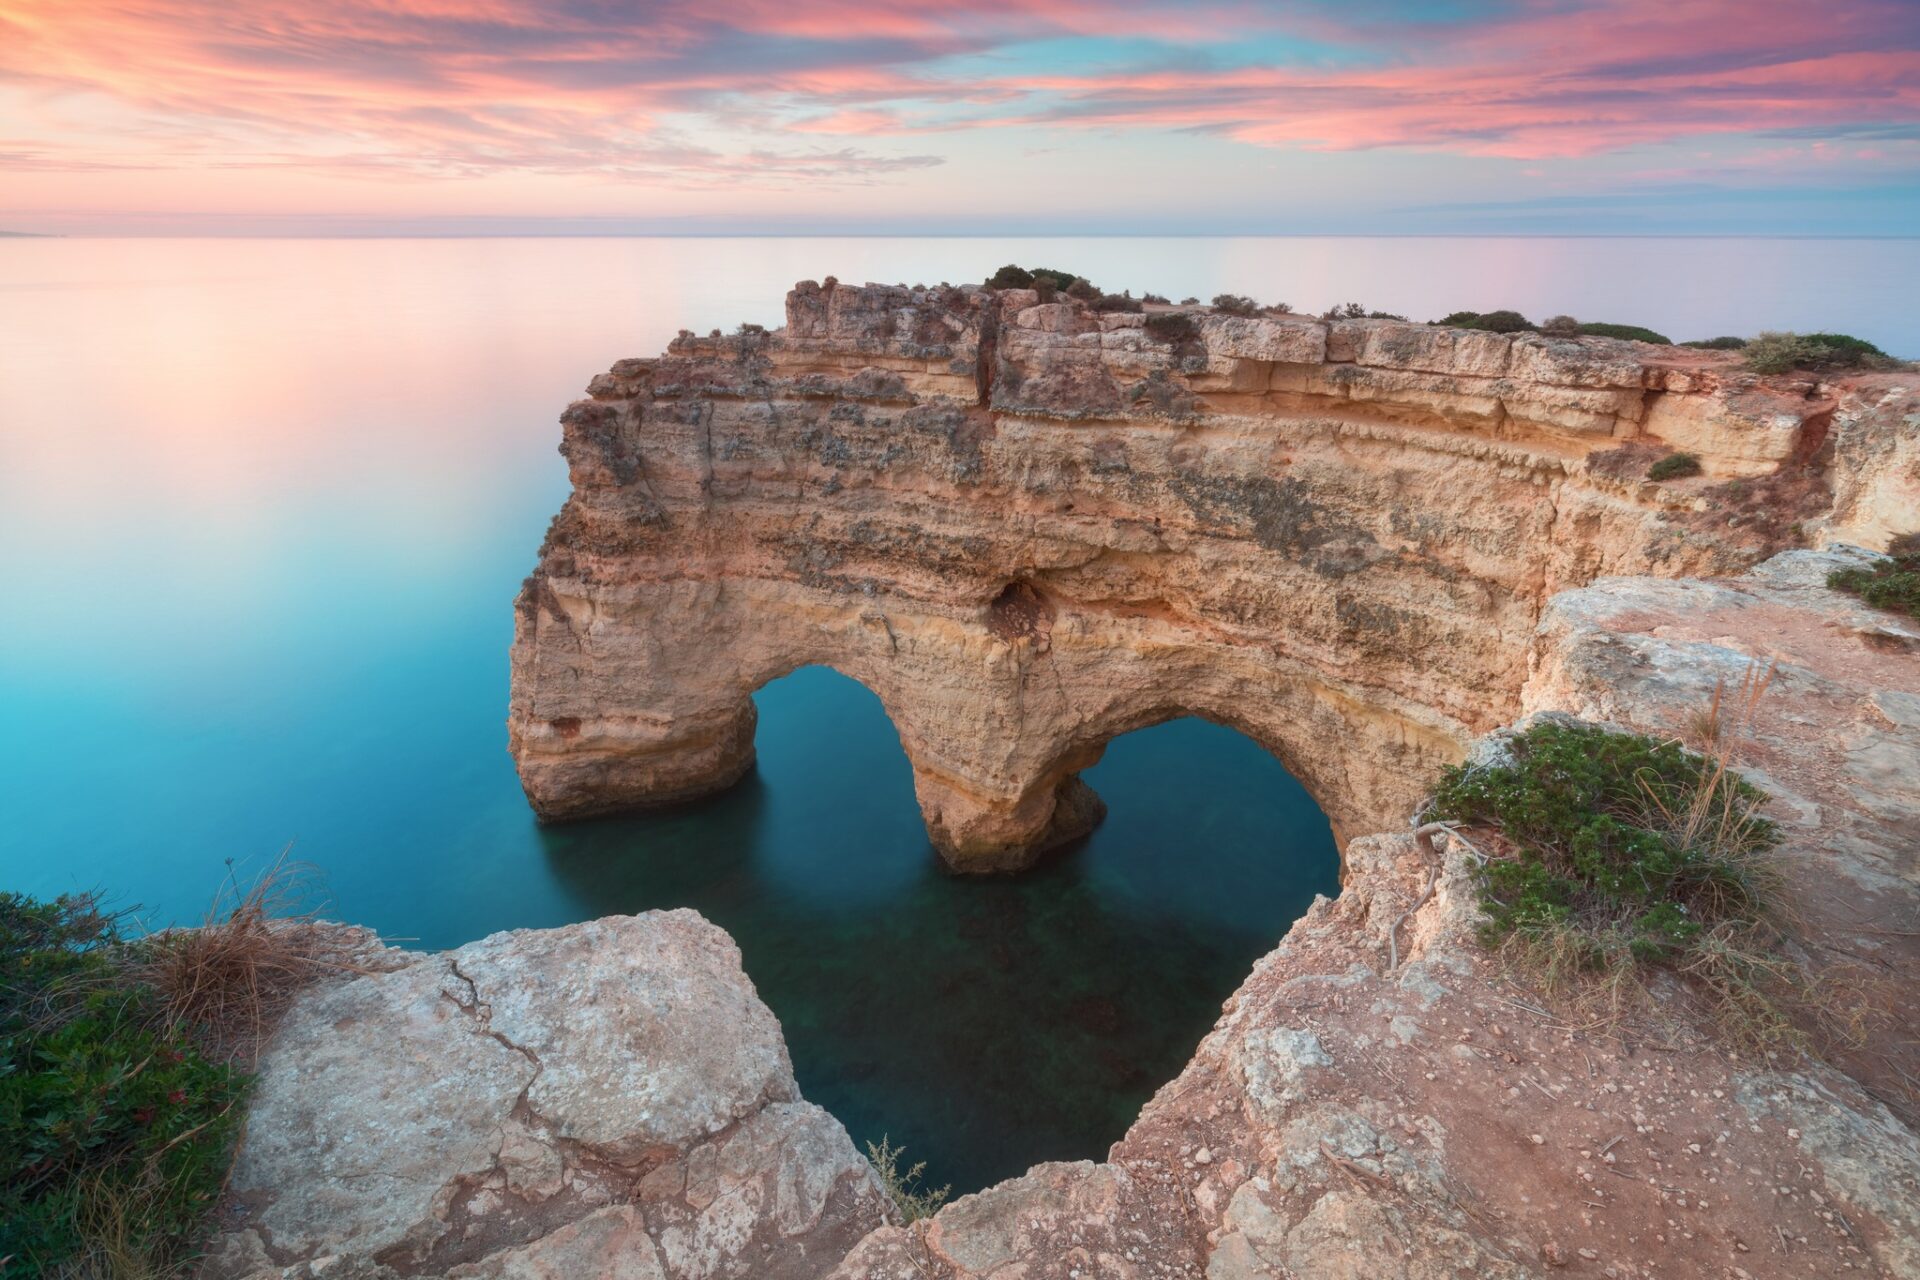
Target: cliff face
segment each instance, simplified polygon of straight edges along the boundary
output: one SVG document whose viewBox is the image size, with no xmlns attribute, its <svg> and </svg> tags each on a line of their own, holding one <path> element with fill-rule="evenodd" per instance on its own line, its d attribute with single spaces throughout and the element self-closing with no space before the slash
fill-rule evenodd
<svg viewBox="0 0 1920 1280">
<path fill-rule="evenodd" d="M 1604 573 L 1700 574 L 1741 567 L 1777 533 L 1764 522 L 1728 529 L 1715 486 L 1820 461 L 1838 406 L 1811 385 L 1741 376 L 1720 356 L 1591 339 L 1567 341 L 1384 322 L 1228 317 L 1196 310 L 1107 315 L 1024 291 L 834 286 L 797 286 L 781 331 L 677 340 L 662 359 L 621 361 L 562 417 L 574 489 L 519 600 L 509 734 L 525 788 L 541 815 L 557 819 L 683 799 L 728 786 L 752 764 L 753 690 L 807 663 L 832 666 L 878 693 L 906 746 L 930 837 L 956 870 L 1010 869 L 1096 823 L 1103 807 L 1077 777 L 1118 733 L 1189 713 L 1232 725 L 1273 751 L 1312 792 L 1343 837 L 1396 825 L 1438 767 L 1519 709 L 1528 639 L 1549 595 Z M 1699 454 L 1704 478 L 1662 487 L 1640 477 L 1665 445 Z"/>
<path fill-rule="evenodd" d="M 1744 1052 L 1728 1044 L 1675 983 L 1656 1009 L 1617 1021 L 1543 998 L 1475 940 L 1476 888 L 1465 854 L 1449 840 L 1371 834 L 1349 844 L 1343 893 L 1317 902 L 1248 977 L 1180 1075 L 1161 1090 L 1102 1162 L 1044 1164 L 908 1227 L 895 1224 L 839 1123 L 797 1097 L 778 1032 L 723 933 L 684 911 L 500 935 L 441 956 L 376 956 L 365 974 L 300 996 L 263 1060 L 208 1280 L 532 1280 L 600 1276 L 663 1280 L 1161 1280 L 1461 1280 L 1552 1275 L 1749 1280 L 1872 1275 L 1920 1280 L 1920 982 L 1920 628 L 1825 588 L 1827 571 L 1864 559 L 1858 551 L 1797 552 L 1730 579 L 1609 578 L 1555 597 L 1525 648 L 1527 711 L 1601 717 L 1644 732 L 1671 734 L 1756 660 L 1776 662 L 1774 684 L 1743 731 L 1740 756 L 1770 793 L 1808 971 L 1834 980 L 1833 1011 L 1862 1020 L 1828 1055 Z"/>
<path fill-rule="evenodd" d="M 1014 1280 L 1029 1277 L 1412 1280 L 1565 1275 L 1634 1278 L 1920 1277 L 1920 1038 L 1920 666 L 1920 629 L 1825 588 L 1828 570 L 1864 560 L 1858 551 L 1777 556 L 1750 574 L 1714 582 L 1615 577 L 1556 597 L 1529 648 L 1528 710 L 1594 716 L 1647 733 L 1670 734 L 1756 661 L 1778 664 L 1739 749 L 1747 772 L 1774 794 L 1782 859 L 1812 975 L 1828 984 L 1833 1014 L 1860 1020 L 1855 1037 L 1814 1036 L 1826 1054 L 1740 1052 L 1674 986 L 1662 992 L 1660 1015 L 1612 1022 L 1601 1008 L 1551 1007 L 1475 940 L 1478 895 L 1467 857 L 1442 836 L 1437 856 L 1408 834 L 1366 836 L 1347 846 L 1347 882 L 1338 900 L 1320 900 L 1256 966 L 1181 1075 L 1161 1090 L 1103 1162 L 1049 1164 L 945 1208 L 928 1225 L 881 1228 L 851 1253 L 832 1280 Z"/>
</svg>

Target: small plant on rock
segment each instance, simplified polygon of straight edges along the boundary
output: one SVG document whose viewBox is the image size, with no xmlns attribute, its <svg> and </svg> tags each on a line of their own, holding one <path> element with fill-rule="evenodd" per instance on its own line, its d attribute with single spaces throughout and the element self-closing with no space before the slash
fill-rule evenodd
<svg viewBox="0 0 1920 1280">
<path fill-rule="evenodd" d="M 1778 374 L 1798 370 L 1826 372 L 1860 369 L 1895 369 L 1900 365 L 1874 344 L 1848 335 L 1825 333 L 1802 334 L 1768 331 L 1749 341 L 1744 348 L 1746 368 L 1762 374 Z"/>
<path fill-rule="evenodd" d="M 1575 331 L 1578 335 L 1622 339 L 1660 345 L 1672 345 L 1671 340 L 1663 334 L 1641 326 L 1596 322 L 1586 322 L 1577 325 Z M 1543 332 L 1550 332 L 1543 327 Z"/>
<path fill-rule="evenodd" d="M 322 973 L 351 970 L 350 944 L 338 933 L 283 914 L 296 884 L 283 855 L 249 888 L 231 879 L 201 928 L 125 938 L 121 916 L 104 912 L 92 895 L 66 896 L 47 902 L 0 893 L 0 1275 L 169 1277 L 185 1269 L 225 1177 L 246 1078 L 234 1063 L 252 1053 L 295 989 Z"/>
<path fill-rule="evenodd" d="M 1768 798 L 1729 765 L 1734 745 L 1772 677 L 1769 669 L 1750 671 L 1733 698 L 1714 697 L 1712 732 L 1695 735 L 1709 750 L 1697 754 L 1678 743 L 1564 719 L 1541 719 L 1511 740 L 1507 760 L 1449 769 L 1434 796 L 1437 817 L 1497 830 L 1500 850 L 1478 869 L 1484 943 L 1506 949 L 1551 986 L 1597 978 L 1617 1005 L 1660 969 L 1689 977 L 1731 1034 L 1759 1046 L 1792 1038 L 1783 1003 L 1798 996 L 1802 979 L 1780 951 L 1780 881 L 1772 856 L 1779 830 L 1759 812 Z"/>
<path fill-rule="evenodd" d="M 1535 327 L 1520 313 L 1510 310 L 1497 310 L 1485 313 L 1462 311 L 1452 313 L 1435 323 L 1442 326 L 1484 330 L 1502 333 L 1532 332 Z"/>
<path fill-rule="evenodd" d="M 1828 585 L 1858 596 L 1872 606 L 1920 618 L 1920 531 L 1898 535 L 1890 541 L 1886 558 L 1867 568 L 1848 569 L 1829 574 Z"/>
<path fill-rule="evenodd" d="M 1570 315 L 1563 314 L 1549 317 L 1540 324 L 1540 332 L 1556 336 L 1574 336 L 1580 332 L 1580 325 L 1577 319 Z"/>
<path fill-rule="evenodd" d="M 0 1254 L 24 1275 L 138 1264 L 158 1270 L 188 1252 L 222 1184 L 245 1078 L 204 1053 L 188 1029 L 178 1027 L 161 993 L 131 977 L 118 918 L 102 912 L 93 897 L 63 897 L 47 902 L 0 894 Z"/>
<path fill-rule="evenodd" d="M 904 1148 L 892 1145 L 884 1134 L 879 1143 L 867 1142 L 868 1160 L 904 1223 L 909 1224 L 933 1216 L 947 1200 L 951 1190 L 950 1185 L 935 1189 L 922 1186 L 925 1162 L 917 1162 L 903 1172 L 899 1166 L 905 1154 Z"/>
<path fill-rule="evenodd" d="M 1255 300 L 1247 296 L 1224 293 L 1214 296 L 1211 306 L 1218 312 L 1231 316 L 1250 317 L 1257 315 L 1261 308 Z"/>
<path fill-rule="evenodd" d="M 1696 476 L 1702 474 L 1702 465 L 1697 455 L 1685 452 L 1674 452 L 1666 455 L 1651 464 L 1647 471 L 1648 478 L 1657 481 L 1665 481 Z"/>
<path fill-rule="evenodd" d="M 1691 348 L 1709 350 L 1742 350 L 1749 344 L 1747 339 L 1735 336 L 1721 336 L 1708 339 L 1687 341 L 1679 345 Z"/>
</svg>

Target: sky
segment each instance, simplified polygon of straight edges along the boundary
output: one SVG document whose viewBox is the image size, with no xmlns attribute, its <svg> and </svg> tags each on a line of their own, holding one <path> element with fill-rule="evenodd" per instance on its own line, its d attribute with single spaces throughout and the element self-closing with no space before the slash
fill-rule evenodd
<svg viewBox="0 0 1920 1280">
<path fill-rule="evenodd" d="M 1111 0 L 0 0 L 0 231 L 76 234 L 840 234 L 1920 234 L 1920 0 L 1282 0 L 1263 4 Z"/>
</svg>

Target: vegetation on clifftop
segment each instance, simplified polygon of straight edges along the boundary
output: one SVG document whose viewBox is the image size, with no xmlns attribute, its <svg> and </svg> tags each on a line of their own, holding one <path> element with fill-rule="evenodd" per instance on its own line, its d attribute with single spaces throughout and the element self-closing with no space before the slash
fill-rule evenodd
<svg viewBox="0 0 1920 1280">
<path fill-rule="evenodd" d="M 1691 979 L 1731 1034 L 1751 1042 L 1773 1043 L 1792 1034 L 1784 1008 L 1796 1002 L 1803 980 L 1781 953 L 1780 882 L 1772 856 L 1779 830 L 1759 812 L 1768 797 L 1734 771 L 1728 763 L 1735 727 L 1726 723 L 1719 693 L 1695 730 L 1705 754 L 1678 743 L 1561 719 L 1542 719 L 1511 739 L 1504 761 L 1459 766 L 1446 772 L 1434 796 L 1435 817 L 1496 830 L 1499 850 L 1478 868 L 1483 943 L 1507 950 L 1551 986 L 1595 978 L 1616 1002 L 1663 970 Z M 1734 700 L 1743 723 L 1765 688 L 1771 673 L 1751 673 Z"/>
<path fill-rule="evenodd" d="M 903 1172 L 899 1166 L 906 1149 L 891 1144 L 888 1136 L 884 1135 L 878 1143 L 867 1142 L 868 1161 L 905 1224 L 932 1217 L 948 1199 L 951 1189 L 949 1185 L 934 1190 L 923 1185 L 925 1162 L 917 1162 Z"/>
<path fill-rule="evenodd" d="M 1920 532 L 1910 532 L 1891 539 L 1886 557 L 1869 567 L 1843 570 L 1828 575 L 1828 585 L 1858 596 L 1872 606 L 1920 618 Z"/>
<path fill-rule="evenodd" d="M 1640 325 L 1583 321 L 1569 315 L 1554 315 L 1537 324 L 1515 309 L 1499 309 L 1483 312 L 1460 310 L 1428 323 L 1434 326 L 1483 330 L 1506 334 L 1537 333 L 1553 337 L 1599 337 L 1705 350 L 1743 351 L 1745 368 L 1764 374 L 1903 368 L 1904 364 L 1871 343 L 1845 334 L 1764 332 L 1753 338 L 1724 336 L 1675 344 L 1667 335 Z M 1166 305 L 1165 297 L 1151 293 L 1136 301 L 1129 292 L 1112 296 L 1072 272 L 1045 267 L 1025 268 L 1008 263 L 984 282 L 991 289 L 1036 288 L 1045 301 L 1057 292 L 1086 301 L 1100 311 L 1139 311 L 1144 304 Z M 1209 305 L 1217 313 L 1239 317 L 1291 314 L 1293 308 L 1285 303 L 1262 304 L 1250 296 L 1222 292 Z M 1373 319 L 1407 321 L 1403 315 L 1349 303 L 1336 305 L 1321 314 L 1321 319 Z M 1198 298 L 1183 298 L 1182 306 L 1200 306 Z"/>
<path fill-rule="evenodd" d="M 106 1274 L 161 1274 L 192 1245 L 201 1217 L 214 1201 L 224 1178 L 245 1076 L 207 1055 L 191 1028 L 177 1021 L 160 991 L 140 978 L 143 950 L 122 940 L 119 921 L 86 895 L 41 902 L 9 893 L 0 897 L 0 1254 L 18 1274 L 57 1274 L 63 1266 Z"/>
<path fill-rule="evenodd" d="M 239 1066 L 295 988 L 321 973 L 350 967 L 335 935 L 274 917 L 288 903 L 286 865 L 281 860 L 245 892 L 230 884 L 202 927 L 128 939 L 123 915 L 106 912 L 92 895 L 63 896 L 47 903 L 15 893 L 0 894 L 0 1274 L 83 1278 L 167 1276 L 184 1272 L 225 1179 L 248 1077 Z"/>
<path fill-rule="evenodd" d="M 1776 374 L 1799 370 L 1822 372 L 1861 369 L 1893 369 L 1901 365 L 1874 344 L 1848 335 L 1827 333 L 1802 334 L 1766 331 L 1743 346 L 1745 367 L 1757 373 Z"/>
</svg>

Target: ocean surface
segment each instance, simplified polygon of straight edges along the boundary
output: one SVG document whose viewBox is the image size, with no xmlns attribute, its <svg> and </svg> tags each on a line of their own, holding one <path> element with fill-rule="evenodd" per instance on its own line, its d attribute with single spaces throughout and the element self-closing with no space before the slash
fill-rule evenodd
<svg viewBox="0 0 1920 1280">
<path fill-rule="evenodd" d="M 1124 736 L 1087 778 L 1112 805 L 1107 823 L 1083 845 L 1022 880 L 958 881 L 940 874 L 921 832 L 905 759 L 877 698 L 832 671 L 804 669 L 760 692 L 759 769 L 729 795 L 671 813 L 541 829 L 525 808 L 504 745 L 512 597 L 566 488 L 556 414 L 615 358 L 658 353 L 676 330 L 780 323 L 782 294 L 797 279 L 976 281 L 1006 261 L 1074 269 L 1107 288 L 1206 297 L 1228 290 L 1313 310 L 1350 300 L 1424 319 L 1467 307 L 1643 324 L 1682 339 L 1776 328 L 1849 331 L 1902 355 L 1920 355 L 1920 241 L 1404 239 L 0 240 L 0 889 L 43 894 L 99 888 L 155 925 L 196 918 L 228 872 L 250 877 L 287 845 L 321 878 L 327 913 L 430 948 L 613 912 L 692 905 L 731 932 L 788 1037 L 801 1087 L 865 1141 L 885 1133 L 961 1192 L 1047 1159 L 1101 1157 L 1153 1090 L 1175 1074 L 1244 973 L 1319 893 L 1337 892 L 1337 858 L 1323 815 L 1277 762 L 1235 732 L 1189 719 Z"/>
</svg>

